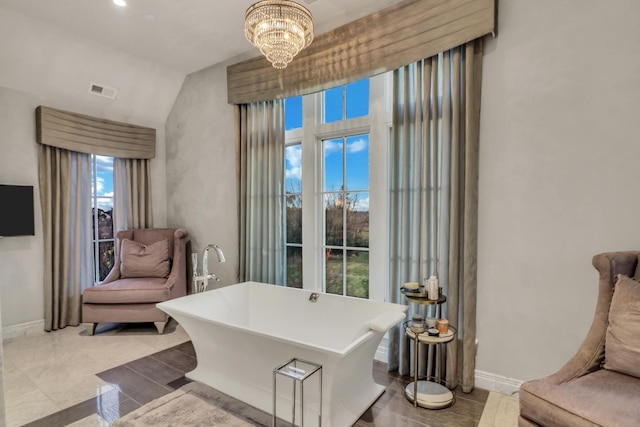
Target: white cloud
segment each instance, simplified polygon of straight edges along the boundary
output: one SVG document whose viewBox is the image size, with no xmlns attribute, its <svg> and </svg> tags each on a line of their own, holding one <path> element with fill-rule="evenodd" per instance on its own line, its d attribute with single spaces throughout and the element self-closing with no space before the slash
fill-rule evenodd
<svg viewBox="0 0 640 427">
<path fill-rule="evenodd" d="M 355 153 L 368 149 L 369 143 L 366 139 L 362 138 L 360 138 L 356 140 L 347 144 L 347 152 L 350 153 Z"/>
<path fill-rule="evenodd" d="M 114 161 L 113 157 L 109 157 L 97 155 L 95 156 L 96 160 L 96 164 L 98 172 L 112 172 L 114 167 L 113 165 Z"/>
<path fill-rule="evenodd" d="M 99 176 L 97 176 L 96 179 L 96 189 L 97 193 L 95 193 L 101 195 L 104 189 L 104 178 Z"/>
<path fill-rule="evenodd" d="M 324 146 L 325 156 L 328 156 L 333 153 L 340 152 L 342 149 L 343 145 L 341 140 L 328 140 L 324 141 Z"/>
<path fill-rule="evenodd" d="M 285 152 L 286 160 L 287 164 L 286 171 L 286 179 L 295 179 L 302 180 L 301 169 L 301 147 L 298 145 L 286 147 Z"/>
<path fill-rule="evenodd" d="M 299 167 L 295 167 L 286 170 L 286 179 L 294 179 L 301 180 L 302 178 L 301 172 L 301 168 Z"/>
<path fill-rule="evenodd" d="M 113 209 L 113 202 L 112 200 L 98 199 L 97 206 L 104 211 L 108 211 Z"/>
<path fill-rule="evenodd" d="M 369 211 L 369 197 L 366 198 L 357 200 L 356 205 L 355 203 L 354 210 L 357 211 Z"/>
</svg>

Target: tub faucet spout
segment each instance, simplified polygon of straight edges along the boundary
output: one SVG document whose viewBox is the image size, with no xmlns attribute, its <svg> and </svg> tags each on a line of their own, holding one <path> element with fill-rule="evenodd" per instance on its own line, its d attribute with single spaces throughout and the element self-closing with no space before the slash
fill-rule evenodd
<svg viewBox="0 0 640 427">
<path fill-rule="evenodd" d="M 317 302 L 317 301 L 319 297 L 319 293 L 314 292 L 310 294 L 309 301 L 314 303 Z"/>
<path fill-rule="evenodd" d="M 213 280 L 217 281 L 221 280 L 216 275 L 208 272 L 208 257 L 210 249 L 214 249 L 217 255 L 219 264 L 225 262 L 225 258 L 223 252 L 217 245 L 209 244 L 204 248 L 202 258 L 202 274 L 198 276 L 197 269 L 197 254 L 192 254 L 193 268 L 193 282 L 194 292 L 202 292 L 207 290 L 209 280 L 213 279 Z"/>
</svg>

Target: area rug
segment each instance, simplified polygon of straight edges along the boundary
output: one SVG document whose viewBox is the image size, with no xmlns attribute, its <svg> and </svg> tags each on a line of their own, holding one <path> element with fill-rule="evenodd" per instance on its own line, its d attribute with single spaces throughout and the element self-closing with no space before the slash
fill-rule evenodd
<svg viewBox="0 0 640 427">
<path fill-rule="evenodd" d="M 151 402 L 126 415 L 113 423 L 111 427 L 137 427 L 141 426 L 172 427 L 223 426 L 228 427 L 265 426 L 270 425 L 271 421 L 270 415 L 236 400 L 200 383 L 192 382 L 173 392 Z"/>
</svg>

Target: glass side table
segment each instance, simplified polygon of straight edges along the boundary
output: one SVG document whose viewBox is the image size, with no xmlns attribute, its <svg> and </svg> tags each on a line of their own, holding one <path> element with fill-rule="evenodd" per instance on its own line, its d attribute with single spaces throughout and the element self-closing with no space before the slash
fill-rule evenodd
<svg viewBox="0 0 640 427">
<path fill-rule="evenodd" d="M 322 366 L 315 363 L 302 360 L 297 358 L 293 358 L 282 365 L 277 367 L 273 371 L 273 405 L 272 426 L 275 427 L 277 418 L 276 405 L 277 397 L 276 388 L 278 375 L 293 379 L 291 423 L 295 427 L 296 411 L 296 384 L 299 384 L 300 394 L 300 426 L 304 427 L 304 382 L 318 371 L 319 375 L 319 393 L 318 426 L 322 426 Z"/>
</svg>

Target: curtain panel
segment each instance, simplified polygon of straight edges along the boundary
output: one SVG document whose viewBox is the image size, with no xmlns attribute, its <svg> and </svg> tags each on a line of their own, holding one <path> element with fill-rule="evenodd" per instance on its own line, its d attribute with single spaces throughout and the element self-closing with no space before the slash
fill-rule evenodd
<svg viewBox="0 0 640 427">
<path fill-rule="evenodd" d="M 448 299 L 442 313 L 458 331 L 457 338 L 447 345 L 446 381 L 449 388 L 461 384 L 464 392 L 470 392 L 474 386 L 476 322 L 476 266 L 477 244 L 478 162 L 481 72 L 483 40 L 479 39 L 443 53 L 401 68 L 394 72 L 393 126 L 391 156 L 390 239 L 391 302 L 408 303 L 398 288 L 403 282 L 418 281 L 436 274 Z M 413 365 L 411 345 L 400 326 L 390 331 L 388 369 L 398 369 L 402 375 L 410 374 Z M 433 368 L 426 365 L 426 347 L 420 352 L 419 369 L 423 373 Z"/>
<path fill-rule="evenodd" d="M 153 222 L 151 196 L 151 182 L 150 159 L 127 159 L 115 158 L 114 163 L 114 236 L 117 231 L 133 228 L 153 228 Z"/>
<path fill-rule="evenodd" d="M 285 163 L 284 100 L 239 105 L 235 106 L 236 140 L 236 169 L 238 186 L 239 236 L 240 243 L 239 266 L 240 281 L 257 281 L 280 285 L 284 284 L 285 239 L 284 234 L 284 173 Z"/>
<path fill-rule="evenodd" d="M 90 156 L 46 145 L 41 145 L 39 155 L 39 179 L 43 226 L 44 250 L 45 331 L 51 331 L 70 326 L 77 326 L 80 322 L 80 308 L 82 291 L 87 287 L 93 285 L 93 251 L 91 243 L 92 226 L 90 212 L 86 208 L 91 206 L 91 181 Z"/>
</svg>

